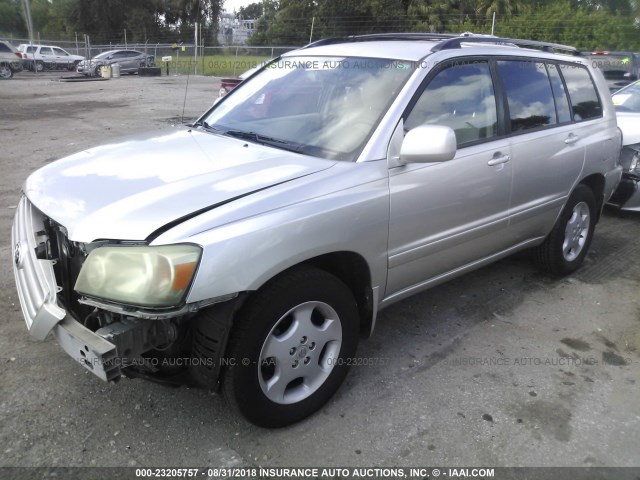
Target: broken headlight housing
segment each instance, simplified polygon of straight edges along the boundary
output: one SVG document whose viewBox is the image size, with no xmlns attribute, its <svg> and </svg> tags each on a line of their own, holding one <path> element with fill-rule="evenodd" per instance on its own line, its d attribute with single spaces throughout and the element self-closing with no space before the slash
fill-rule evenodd
<svg viewBox="0 0 640 480">
<path fill-rule="evenodd" d="M 621 154 L 620 160 L 620 164 L 623 166 L 624 172 L 640 176 L 640 145 L 635 145 L 631 146 L 627 146 L 623 147 Z"/>
</svg>

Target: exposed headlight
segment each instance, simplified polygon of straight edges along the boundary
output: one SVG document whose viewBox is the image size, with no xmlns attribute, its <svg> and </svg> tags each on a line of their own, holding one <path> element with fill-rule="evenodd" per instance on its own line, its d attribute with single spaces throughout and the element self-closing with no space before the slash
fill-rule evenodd
<svg viewBox="0 0 640 480">
<path fill-rule="evenodd" d="M 623 147 L 620 157 L 620 165 L 623 167 L 624 171 L 633 174 L 640 175 L 640 150 L 638 150 L 638 145 L 632 147 L 628 146 Z"/>
<path fill-rule="evenodd" d="M 169 246 L 125 246 L 101 247 L 91 251 L 84 263 L 75 285 L 75 290 L 79 293 L 120 303 L 151 307 L 169 307 L 178 305 L 184 298 L 194 276 L 201 254 L 201 248 L 193 245 L 171 245 Z"/>
<path fill-rule="evenodd" d="M 640 152 L 635 152 L 635 154 L 633 155 L 630 167 L 630 171 L 636 173 L 636 174 L 640 174 Z"/>
</svg>

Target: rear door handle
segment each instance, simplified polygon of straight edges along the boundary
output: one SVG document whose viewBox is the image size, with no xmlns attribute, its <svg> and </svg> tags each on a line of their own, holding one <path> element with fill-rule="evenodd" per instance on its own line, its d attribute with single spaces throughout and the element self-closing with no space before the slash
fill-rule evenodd
<svg viewBox="0 0 640 480">
<path fill-rule="evenodd" d="M 571 145 L 575 143 L 579 140 L 579 137 L 575 135 L 573 133 L 569 135 L 564 141 L 565 144 Z"/>
<path fill-rule="evenodd" d="M 495 157 L 488 161 L 488 166 L 493 166 L 506 163 L 510 161 L 511 157 L 508 155 L 503 155 L 505 156 Z"/>
</svg>

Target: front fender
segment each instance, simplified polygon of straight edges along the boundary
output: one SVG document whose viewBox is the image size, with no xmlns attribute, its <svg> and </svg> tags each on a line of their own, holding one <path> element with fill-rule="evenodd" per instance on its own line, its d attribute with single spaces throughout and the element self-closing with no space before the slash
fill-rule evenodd
<svg viewBox="0 0 640 480">
<path fill-rule="evenodd" d="M 154 245 L 182 241 L 195 242 L 203 247 L 203 256 L 194 282 L 187 298 L 188 303 L 196 302 L 240 292 L 257 290 L 270 279 L 285 270 L 312 258 L 335 252 L 353 252 L 365 259 L 371 273 L 372 287 L 381 286 L 383 290 L 386 283 L 389 212 L 388 179 L 385 161 L 348 164 L 263 191 L 180 224 L 156 239 Z M 240 218 L 223 224 L 219 223 L 234 216 Z"/>
</svg>

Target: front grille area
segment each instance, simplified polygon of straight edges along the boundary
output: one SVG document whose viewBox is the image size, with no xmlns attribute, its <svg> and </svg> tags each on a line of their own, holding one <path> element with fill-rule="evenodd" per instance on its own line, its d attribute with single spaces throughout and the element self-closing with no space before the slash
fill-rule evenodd
<svg viewBox="0 0 640 480">
<path fill-rule="evenodd" d="M 69 241 L 65 229 L 51 220 L 46 220 L 45 224 L 48 240 L 46 247 L 46 254 L 47 258 L 54 261 L 54 271 L 57 283 L 61 287 L 57 295 L 58 303 L 64 307 L 77 320 L 83 323 L 86 318 L 94 308 L 78 303 L 79 296 L 73 289 L 83 264 L 86 256 L 77 243 Z"/>
<path fill-rule="evenodd" d="M 20 304 L 31 335 L 38 339 L 43 340 L 56 323 L 65 318 L 66 311 L 57 304 L 57 294 L 59 289 L 51 260 L 38 258 L 36 251 L 48 240 L 45 227 L 46 217 L 31 204 L 25 196 L 18 205 L 12 229 L 12 249 L 13 267 Z"/>
</svg>

